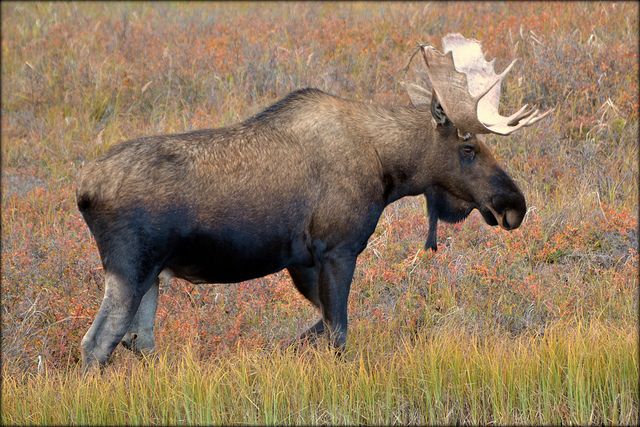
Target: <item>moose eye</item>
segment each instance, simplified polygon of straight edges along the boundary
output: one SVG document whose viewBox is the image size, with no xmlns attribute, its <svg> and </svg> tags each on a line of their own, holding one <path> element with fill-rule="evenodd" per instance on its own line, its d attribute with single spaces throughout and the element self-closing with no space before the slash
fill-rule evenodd
<svg viewBox="0 0 640 427">
<path fill-rule="evenodd" d="M 475 153 L 475 149 L 474 146 L 470 145 L 464 145 L 462 148 L 464 154 L 468 155 L 472 155 Z"/>
<path fill-rule="evenodd" d="M 473 161 L 475 157 L 476 151 L 475 153 L 475 149 L 474 145 L 466 144 L 461 147 L 461 156 L 464 161 L 467 162 Z"/>
</svg>

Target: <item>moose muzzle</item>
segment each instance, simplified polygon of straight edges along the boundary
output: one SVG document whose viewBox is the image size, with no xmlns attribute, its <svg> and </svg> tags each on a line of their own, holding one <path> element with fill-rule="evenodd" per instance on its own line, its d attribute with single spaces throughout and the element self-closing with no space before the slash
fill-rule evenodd
<svg viewBox="0 0 640 427">
<path fill-rule="evenodd" d="M 498 191 L 492 196 L 490 202 L 487 207 L 495 219 L 496 224 L 507 230 L 511 230 L 520 227 L 526 213 L 526 204 L 524 196 L 514 183 L 504 172 L 500 171 L 500 184 L 497 188 Z"/>
</svg>

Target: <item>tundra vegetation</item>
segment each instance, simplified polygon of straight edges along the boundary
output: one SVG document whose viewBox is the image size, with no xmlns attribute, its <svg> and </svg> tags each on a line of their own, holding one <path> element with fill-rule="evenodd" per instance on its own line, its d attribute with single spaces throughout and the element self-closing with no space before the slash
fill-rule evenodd
<svg viewBox="0 0 640 427">
<path fill-rule="evenodd" d="M 2 424 L 171 424 L 248 423 L 252 424 L 529 423 L 630 424 L 638 420 L 638 22 L 638 3 L 554 4 L 237 4 L 24 4 L 2 3 Z M 119 346 L 114 355 L 115 362 L 100 375 L 80 376 L 80 341 L 98 309 L 104 289 L 104 276 L 95 244 L 75 205 L 75 177 L 84 162 L 96 158 L 114 144 L 130 137 L 226 126 L 247 118 L 296 88 L 315 87 L 345 98 L 380 104 L 409 104 L 400 80 L 419 82 L 425 78 L 417 60 L 404 78 L 402 71 L 417 41 L 440 47 L 440 37 L 452 31 L 480 40 L 500 71 L 515 57 L 520 58 L 503 84 L 503 111 L 512 112 L 525 103 L 557 108 L 550 118 L 507 137 L 487 136 L 489 146 L 526 196 L 529 210 L 521 227 L 510 232 L 487 226 L 477 211 L 463 223 L 438 226 L 438 252 L 423 250 L 428 227 L 423 196 L 400 200 L 387 208 L 356 267 L 349 306 L 350 338 L 344 354 L 337 358 L 323 346 L 281 351 L 280 344 L 315 322 L 317 313 L 297 292 L 284 272 L 236 285 L 196 285 L 176 279 L 161 288 L 156 325 L 157 358 L 140 360 Z"/>
</svg>

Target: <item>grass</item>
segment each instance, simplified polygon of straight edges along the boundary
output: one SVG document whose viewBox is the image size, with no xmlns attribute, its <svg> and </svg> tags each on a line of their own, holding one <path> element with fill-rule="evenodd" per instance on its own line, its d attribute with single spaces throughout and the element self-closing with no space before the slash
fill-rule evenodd
<svg viewBox="0 0 640 427">
<path fill-rule="evenodd" d="M 233 423 L 362 424 L 412 423 L 631 424 L 638 420 L 638 3 L 442 3 L 142 4 L 2 2 L 2 223 L 1 268 L 2 326 L 2 424 L 10 424 Z M 251 115 L 295 89 L 310 85 L 348 98 L 385 104 L 408 104 L 400 82 L 407 59 L 418 41 L 440 46 L 440 38 L 449 31 L 480 39 L 500 71 L 515 57 L 520 58 L 502 88 L 505 113 L 527 102 L 557 109 L 544 123 L 507 137 L 488 137 L 488 144 L 525 193 L 529 210 L 522 227 L 512 232 L 487 227 L 476 212 L 465 223 L 439 226 L 440 248 L 436 254 L 422 250 L 427 228 L 423 198 L 407 198 L 387 207 L 357 266 L 349 304 L 351 333 L 345 357 L 338 360 L 321 348 L 298 355 L 278 350 L 279 345 L 315 322 L 318 316 L 295 290 L 284 272 L 236 285 L 193 285 L 177 279 L 161 291 L 156 327 L 160 358 L 145 366 L 121 348 L 116 351 L 113 363 L 102 376 L 83 380 L 78 374 L 79 342 L 100 305 L 104 277 L 95 245 L 75 205 L 75 178 L 82 165 L 119 141 L 138 136 L 228 125 Z M 405 79 L 419 82 L 425 76 L 417 60 Z"/>
<path fill-rule="evenodd" d="M 453 330 L 436 335 L 418 334 L 395 349 L 385 346 L 381 338 L 393 341 L 390 332 L 380 337 L 380 331 L 358 330 L 354 336 L 358 349 L 336 359 L 329 351 L 308 348 L 299 354 L 289 351 L 239 351 L 232 357 L 215 357 L 203 363 L 188 346 L 178 354 L 166 352 L 157 358 L 110 367 L 105 374 L 84 378 L 75 370 L 48 370 L 39 375 L 12 377 L 4 381 L 3 424 L 227 424 L 412 424 L 461 423 L 484 424 L 632 424 L 637 420 L 638 406 L 636 333 L 602 324 L 586 326 L 553 327 L 542 336 L 522 336 L 508 343 L 492 334 L 480 337 Z"/>
</svg>

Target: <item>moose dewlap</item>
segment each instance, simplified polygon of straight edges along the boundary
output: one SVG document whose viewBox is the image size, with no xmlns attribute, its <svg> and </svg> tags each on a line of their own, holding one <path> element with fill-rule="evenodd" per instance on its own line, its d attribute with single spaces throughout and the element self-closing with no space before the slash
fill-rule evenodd
<svg viewBox="0 0 640 427">
<path fill-rule="evenodd" d="M 510 229 L 519 227 L 526 213 L 524 195 L 496 161 L 478 134 L 491 133 L 506 135 L 534 123 L 548 115 L 526 106 L 508 118 L 498 115 L 500 84 L 506 72 L 496 75 L 492 63 L 485 62 L 479 43 L 454 34 L 444 38 L 444 55 L 430 46 L 421 46 L 432 91 L 408 84 L 413 106 L 382 107 L 348 100 L 313 89 L 297 90 L 255 116 L 233 126 L 172 135 L 146 137 L 119 143 L 82 170 L 77 191 L 77 204 L 95 239 L 105 272 L 105 295 L 95 319 L 82 341 L 83 365 L 105 364 L 118 342 L 138 353 L 154 349 L 154 327 L 159 277 L 176 276 L 195 283 L 232 283 L 251 279 L 287 269 L 296 288 L 321 312 L 321 319 L 299 338 L 313 340 L 326 331 L 337 350 L 344 348 L 347 335 L 347 301 L 357 257 L 365 248 L 385 206 L 405 196 L 424 194 L 427 198 L 430 225 L 427 246 L 436 249 L 436 220 L 461 221 L 477 208 L 488 224 Z"/>
</svg>

